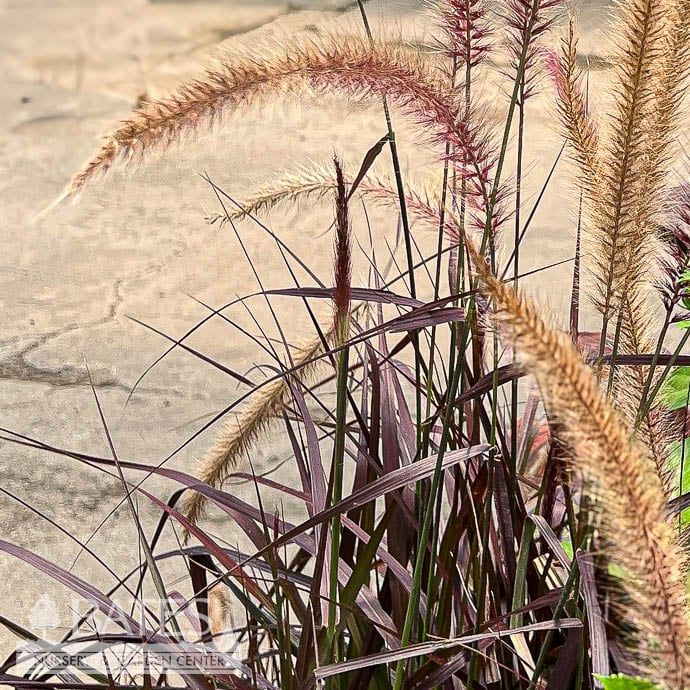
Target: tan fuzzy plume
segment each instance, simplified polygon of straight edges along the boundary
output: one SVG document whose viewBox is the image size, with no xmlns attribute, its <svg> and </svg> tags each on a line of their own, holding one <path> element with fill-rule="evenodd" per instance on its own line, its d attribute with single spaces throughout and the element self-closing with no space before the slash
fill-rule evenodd
<svg viewBox="0 0 690 690">
<path fill-rule="evenodd" d="M 591 233 L 595 238 L 593 276 L 595 280 L 593 299 L 603 316 L 604 338 L 613 315 L 619 315 L 628 287 L 644 280 L 655 250 L 655 214 L 658 210 L 658 195 L 665 171 L 653 147 L 657 146 L 652 125 L 657 106 L 656 87 L 666 43 L 666 24 L 672 3 L 668 0 L 629 0 L 619 5 L 614 62 L 614 102 L 609 123 L 609 138 L 599 171 L 601 192 L 594 201 Z"/>
<path fill-rule="evenodd" d="M 595 217 L 602 220 L 598 242 L 606 261 L 599 269 L 609 271 L 601 307 L 605 322 L 610 312 L 618 312 L 615 333 L 619 352 L 636 355 L 653 351 L 656 344 L 654 315 L 649 304 L 649 276 L 659 272 L 659 232 L 664 210 L 663 197 L 673 154 L 681 102 L 690 64 L 688 60 L 690 48 L 690 2 L 686 0 L 670 0 L 666 2 L 631 3 L 621 19 L 636 23 L 637 29 L 627 26 L 631 40 L 637 34 L 639 41 L 633 44 L 638 59 L 632 60 L 628 45 L 621 46 L 621 54 L 628 55 L 628 64 L 621 64 L 620 85 L 635 84 L 633 77 L 638 76 L 637 102 L 632 90 L 621 87 L 618 118 L 614 118 L 612 139 L 617 156 L 627 156 L 627 167 L 621 164 L 617 178 L 609 178 L 608 195 L 595 210 Z M 650 371 L 645 367 L 626 367 L 616 370 L 616 396 L 632 420 L 644 404 L 645 386 Z M 640 435 L 649 447 L 662 480 L 669 481 L 664 415 L 657 405 L 639 423 Z M 615 133 L 626 123 L 634 139 L 629 141 L 629 149 L 623 148 L 624 138 Z"/>
<path fill-rule="evenodd" d="M 494 304 L 496 323 L 516 349 L 523 363 L 536 378 L 549 413 L 560 422 L 564 439 L 572 451 L 575 465 L 598 490 L 603 511 L 601 528 L 605 533 L 613 560 L 624 568 L 626 575 L 622 583 L 630 599 L 625 612 L 639 632 L 639 651 L 646 675 L 666 688 L 676 690 L 689 687 L 690 669 L 688 606 L 685 574 L 686 556 L 667 517 L 664 491 L 646 448 L 634 438 L 600 387 L 593 373 L 578 353 L 569 335 L 546 324 L 535 305 L 496 278 L 477 249 L 467 242 L 481 290 Z"/>
<path fill-rule="evenodd" d="M 586 195 L 586 224 L 593 281 L 592 300 L 603 316 L 602 345 L 607 339 L 614 340 L 618 354 L 643 354 L 654 350 L 654 317 L 648 302 L 649 276 L 657 273 L 659 259 L 657 229 L 662 218 L 663 196 L 682 92 L 688 69 L 690 6 L 689 0 L 628 0 L 620 3 L 617 28 L 613 111 L 608 123 L 608 136 L 602 145 L 597 127 L 588 113 L 577 65 L 577 43 L 572 24 L 559 56 L 551 59 L 551 70 L 556 80 L 560 118 L 579 169 L 579 180 Z M 643 401 L 648 369 L 643 367 L 626 367 L 616 369 L 614 393 L 628 420 L 632 424 Z M 668 480 L 663 416 L 657 408 L 640 421 L 639 430 L 642 438 L 651 450 L 660 478 Z"/>
<path fill-rule="evenodd" d="M 241 202 L 238 207 L 227 214 L 214 214 L 205 219 L 211 224 L 224 224 L 251 216 L 270 212 L 274 207 L 284 204 L 298 204 L 303 200 L 313 199 L 320 200 L 335 191 L 337 182 L 332 169 L 316 165 L 312 166 L 301 166 L 293 170 L 284 172 L 273 178 L 255 193 Z M 367 178 L 361 182 L 359 191 L 365 195 L 369 186 Z"/>
<path fill-rule="evenodd" d="M 238 462 L 241 457 L 249 453 L 261 434 L 265 432 L 273 419 L 287 409 L 292 399 L 291 385 L 305 383 L 315 371 L 320 361 L 319 357 L 324 354 L 323 339 L 317 338 L 293 354 L 291 373 L 276 379 L 258 389 L 220 433 L 214 446 L 206 456 L 197 475 L 200 482 L 215 487 L 219 487 Z M 205 497 L 197 492 L 189 492 L 184 502 L 182 511 L 193 524 L 197 523 L 203 515 L 206 503 Z M 324 339 L 329 343 L 333 337 L 332 328 L 324 333 Z"/>
<path fill-rule="evenodd" d="M 557 106 L 564 137 L 569 144 L 574 158 L 579 167 L 580 181 L 591 197 L 596 197 L 599 179 L 599 130 L 588 111 L 585 90 L 582 83 L 582 75 L 577 63 L 577 38 L 575 34 L 573 21 L 571 19 L 567 36 L 563 41 L 560 52 L 547 54 L 547 65 L 555 84 L 558 97 Z"/>
<path fill-rule="evenodd" d="M 303 200 L 315 199 L 320 200 L 335 191 L 337 187 L 336 177 L 330 168 L 315 165 L 310 167 L 302 166 L 293 171 L 287 171 L 278 176 L 252 196 L 244 200 L 237 209 L 227 214 L 215 214 L 205 219 L 211 224 L 222 224 L 242 219 L 248 216 L 268 212 L 275 207 L 284 204 L 298 204 Z M 407 209 L 412 219 L 438 231 L 440 219 L 440 200 L 437 193 L 427 192 L 422 184 L 411 182 L 405 191 Z M 396 209 L 399 204 L 399 197 L 394 181 L 368 173 L 358 184 L 355 192 L 365 200 L 387 208 Z M 444 222 L 444 232 L 453 239 L 457 239 L 459 226 L 453 222 L 447 209 L 446 215 L 450 218 Z M 355 176 L 347 175 L 347 180 L 353 180 Z"/>
<path fill-rule="evenodd" d="M 289 48 L 277 49 L 265 55 L 240 54 L 223 56 L 216 67 L 210 68 L 198 79 L 181 86 L 177 93 L 166 99 L 147 102 L 107 138 L 101 150 L 72 181 L 65 196 L 74 196 L 101 174 L 105 173 L 118 161 L 144 156 L 156 149 L 163 149 L 232 113 L 286 92 L 308 89 L 321 93 L 332 93 L 360 100 L 387 97 L 391 104 L 400 108 L 436 140 L 451 144 L 461 158 L 485 176 L 487 151 L 473 140 L 477 132 L 464 123 L 454 95 L 443 85 L 437 72 L 419 55 L 387 46 L 376 47 L 351 35 L 315 40 L 298 39 Z"/>
<path fill-rule="evenodd" d="M 231 602 L 229 592 L 227 586 L 223 583 L 217 583 L 209 589 L 208 596 L 209 626 L 215 641 L 232 627 Z"/>
<path fill-rule="evenodd" d="M 654 117 L 650 122 L 649 167 L 653 168 L 667 163 L 672 153 L 670 149 L 676 142 L 676 134 L 680 116 L 681 106 L 686 89 L 690 72 L 690 0 L 674 0 L 669 10 L 663 41 L 663 47 L 654 86 L 656 101 Z"/>
</svg>

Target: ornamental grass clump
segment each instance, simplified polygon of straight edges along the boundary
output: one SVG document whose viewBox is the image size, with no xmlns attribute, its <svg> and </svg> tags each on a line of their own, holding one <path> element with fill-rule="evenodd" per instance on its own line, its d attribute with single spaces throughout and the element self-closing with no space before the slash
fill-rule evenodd
<svg viewBox="0 0 690 690">
<path fill-rule="evenodd" d="M 144 687 L 445 689 L 690 688 L 690 643 L 685 526 L 690 503 L 685 458 L 690 390 L 686 396 L 690 257 L 688 184 L 674 189 L 690 52 L 689 0 L 620 0 L 610 30 L 612 57 L 605 97 L 594 99 L 578 50 L 577 28 L 560 0 L 439 0 L 430 5 L 436 32 L 426 49 L 389 44 L 372 33 L 361 1 L 362 34 L 297 37 L 291 44 L 221 55 L 214 66 L 166 99 L 148 101 L 112 132 L 67 188 L 64 199 L 98 193 L 100 181 L 119 165 L 145 165 L 151 157 L 280 98 L 333 96 L 350 105 L 380 108 L 387 133 L 366 152 L 341 151 L 321 164 L 298 160 L 240 203 L 206 178 L 222 208 L 206 221 L 235 234 L 257 278 L 262 267 L 241 242 L 242 227 L 271 236 L 285 261 L 285 287 L 244 296 L 193 325 L 165 353 L 181 348 L 245 386 L 223 411 L 204 423 L 167 461 L 207 431 L 217 434 L 205 454 L 185 471 L 58 449 L 6 429 L 5 438 L 122 476 L 126 495 L 153 503 L 162 518 L 153 537 L 140 528 L 145 564 L 106 593 L 20 547 L 0 541 L 0 549 L 36 567 L 87 599 L 94 609 L 49 649 L 34 633 L 3 619 L 3 624 L 31 643 L 2 667 L 1 682 L 16 687 L 135 687 L 126 660 L 114 671 L 108 655 L 150 654 Z M 573 273 L 568 330 L 524 291 L 521 246 L 549 182 L 526 214 L 526 128 L 538 96 L 551 100 L 570 165 Z M 277 334 L 251 335 L 269 359 L 261 380 L 240 375 L 185 343 L 212 318 L 236 326 L 228 314 L 258 298 L 269 303 Z M 289 244 L 262 221 L 274 208 L 316 201 L 329 203 L 334 267 L 325 279 L 310 268 L 310 247 Z M 370 231 L 390 235 L 390 257 L 365 244 L 357 210 L 372 205 L 384 210 L 391 224 Z M 434 173 L 412 180 L 401 163 L 402 146 L 423 148 L 436 161 Z M 292 453 L 276 471 L 257 475 L 253 456 L 281 437 Z M 494 68 L 503 76 L 501 122 L 487 114 L 481 76 Z M 290 298 L 303 307 L 314 332 L 297 336 L 272 303 Z M 49 655 L 86 644 L 87 663 L 56 669 Z M 179 485 L 172 497 L 156 497 L 140 482 L 151 472 Z M 121 630 L 95 640 L 84 632 L 96 615 Z M 166 668 L 163 658 L 181 650 L 204 651 L 184 667 Z M 141 583 L 152 582 L 166 606 L 156 609 L 144 605 Z M 580 331 L 580 305 L 589 305 L 598 323 L 594 334 Z M 253 482 L 255 502 L 234 496 L 230 481 Z M 157 567 L 163 558 L 179 565 L 176 582 L 167 582 Z M 160 538 L 167 529 L 179 539 L 177 550 L 161 553 Z M 302 508 L 302 518 L 290 523 L 280 506 L 288 501 Z M 114 606 L 112 597 L 125 593 L 139 619 Z M 436 252 L 423 256 L 417 242 L 424 233 L 434 238 Z M 414 140 L 396 136 L 396 124 L 405 119 Z M 366 281 L 352 267 L 364 254 Z M 178 623 L 184 615 L 193 621 L 191 634 Z"/>
</svg>

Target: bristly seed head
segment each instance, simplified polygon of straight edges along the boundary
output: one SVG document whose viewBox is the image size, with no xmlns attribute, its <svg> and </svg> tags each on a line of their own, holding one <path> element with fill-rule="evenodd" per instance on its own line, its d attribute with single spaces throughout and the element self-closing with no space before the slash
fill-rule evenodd
<svg viewBox="0 0 690 690">
<path fill-rule="evenodd" d="M 488 20 L 485 0 L 442 0 L 437 9 L 440 25 L 444 35 L 442 50 L 445 54 L 456 62 L 456 66 L 475 67 L 486 59 L 490 51 L 491 26 Z"/>
<path fill-rule="evenodd" d="M 511 67 L 516 71 L 524 55 L 523 87 L 521 97 L 523 102 L 536 93 L 536 86 L 537 74 L 535 66 L 544 49 L 541 40 L 543 36 L 551 27 L 557 15 L 555 11 L 563 5 L 563 0 L 508 0 L 505 12 L 505 19 L 508 27 L 509 41 L 509 46 L 512 56 Z"/>
<path fill-rule="evenodd" d="M 334 162 L 336 177 L 335 205 L 336 209 L 335 273 L 334 310 L 334 326 L 339 342 L 346 342 L 348 335 L 348 330 L 351 293 L 351 242 L 348 203 L 348 194 L 341 164 L 336 156 Z"/>
</svg>

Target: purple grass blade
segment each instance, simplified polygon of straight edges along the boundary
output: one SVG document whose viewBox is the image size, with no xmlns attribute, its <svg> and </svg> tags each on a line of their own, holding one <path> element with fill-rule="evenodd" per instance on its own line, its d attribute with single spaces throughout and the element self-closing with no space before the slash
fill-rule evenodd
<svg viewBox="0 0 690 690">
<path fill-rule="evenodd" d="M 576 557 L 580 572 L 580 591 L 585 602 L 587 613 L 587 620 L 589 629 L 592 673 L 596 675 L 608 676 L 610 672 L 607 636 L 604 617 L 599 602 L 599 598 L 596 588 L 596 583 L 592 556 L 578 551 Z"/>
<path fill-rule="evenodd" d="M 422 301 L 393 293 L 382 289 L 361 288 L 351 287 L 351 300 L 356 301 L 368 302 L 378 304 L 390 304 L 415 308 L 421 308 L 426 305 Z M 292 296 L 308 298 L 334 300 L 335 288 L 298 287 L 268 290 L 263 294 L 281 296 Z"/>
<path fill-rule="evenodd" d="M 372 666 L 394 663 L 402 660 L 430 655 L 443 650 L 466 646 L 483 641 L 497 641 L 504 637 L 524 633 L 549 630 L 563 630 L 582 627 L 582 622 L 575 618 L 566 618 L 558 620 L 539 622 L 513 629 L 506 628 L 488 632 L 443 640 L 431 641 L 408 646 L 404 648 L 380 653 L 357 659 L 321 667 L 314 671 L 314 675 L 317 680 L 321 680 L 355 670 Z"/>
</svg>

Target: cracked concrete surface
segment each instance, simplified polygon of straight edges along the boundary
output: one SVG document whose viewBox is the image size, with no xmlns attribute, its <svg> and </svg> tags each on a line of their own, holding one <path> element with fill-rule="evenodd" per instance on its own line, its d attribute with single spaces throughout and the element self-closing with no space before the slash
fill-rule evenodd
<svg viewBox="0 0 690 690">
<path fill-rule="evenodd" d="M 97 145 L 99 136 L 127 114 L 139 98 L 166 94 L 178 81 L 196 73 L 214 54 L 220 39 L 228 50 L 331 29 L 362 30 L 348 0 L 328 2 L 141 0 L 0 0 L 0 227 L 3 242 L 0 263 L 0 426 L 64 447 L 98 455 L 109 453 L 83 362 L 87 362 L 120 457 L 153 464 L 161 461 L 240 392 L 237 383 L 186 353 L 177 350 L 154 369 L 128 403 L 128 393 L 142 371 L 168 347 L 168 342 L 129 319 L 135 317 L 177 338 L 208 312 L 193 297 L 215 307 L 258 289 L 233 230 L 206 226 L 205 213 L 219 210 L 214 195 L 198 173 L 204 172 L 238 199 L 288 164 L 328 159 L 335 149 L 355 165 L 385 130 L 377 107 L 344 116 L 337 103 L 280 102 L 226 123 L 213 137 L 204 136 L 157 157 L 142 168 L 118 171 L 75 204 L 62 207 L 35 223 L 30 219 L 53 198 Z M 0 535 L 68 567 L 79 550 L 72 541 L 11 498 L 16 494 L 84 541 L 119 502 L 122 490 L 114 478 L 78 462 L 0 441 Z M 270 226 L 306 259 L 325 281 L 330 274 L 329 204 L 285 209 L 270 216 Z M 561 201 L 566 182 L 559 179 L 539 210 L 525 252 L 526 270 L 569 257 L 573 219 Z M 30 569 L 0 555 L 0 613 L 27 625 L 33 604 L 47 591 L 61 606 L 70 602 L 67 593 Z M 195 335 L 189 344 L 242 373 L 267 359 L 240 331 L 215 319 Z M 534 99 L 528 133 L 529 200 L 533 200 L 558 150 L 545 95 Z M 376 34 L 425 41 L 432 22 L 414 0 L 392 0 L 369 3 Z M 139 558 L 131 517 L 120 507 L 91 544 L 121 573 Z M 248 222 L 237 228 L 267 288 L 290 285 L 274 240 Z M 529 284 L 558 310 L 564 303 L 569 272 L 562 267 L 534 277 Z M 415 132 L 399 120 L 397 126 L 406 174 L 421 179 L 430 174 L 429 161 L 414 148 Z M 241 327 L 258 334 L 258 325 L 275 335 L 265 303 L 255 298 L 227 313 Z M 296 301 L 283 298 L 279 305 L 291 338 L 299 338 L 308 320 Z M 371 219 L 379 256 L 395 233 L 395 218 L 372 210 Z M 284 439 L 259 447 L 253 460 L 256 471 L 269 470 L 287 451 Z M 190 472 L 212 436 L 208 432 L 171 460 L 172 465 Z M 82 556 L 73 572 L 105 589 L 113 582 L 96 563 Z M 606 11 L 585 2 L 586 50 L 601 50 L 593 31 Z M 145 485 L 165 499 L 174 487 L 152 476 Z M 143 499 L 138 505 L 148 531 L 159 515 Z M 420 231 L 417 237 L 422 250 L 432 251 L 436 239 Z M 214 528 L 232 542 L 236 537 L 231 525 L 219 522 Z M 0 629 L 0 657 L 12 647 L 12 638 Z M 502 85 L 489 77 L 484 86 L 494 101 Z M 367 263 L 360 256 L 354 279 L 364 281 Z M 252 488 L 238 485 L 236 492 L 252 500 Z M 356 232 L 366 242 L 366 226 L 361 218 Z M 286 517 L 297 518 L 295 505 L 285 504 Z M 280 499 L 269 492 L 265 504 Z"/>
</svg>

